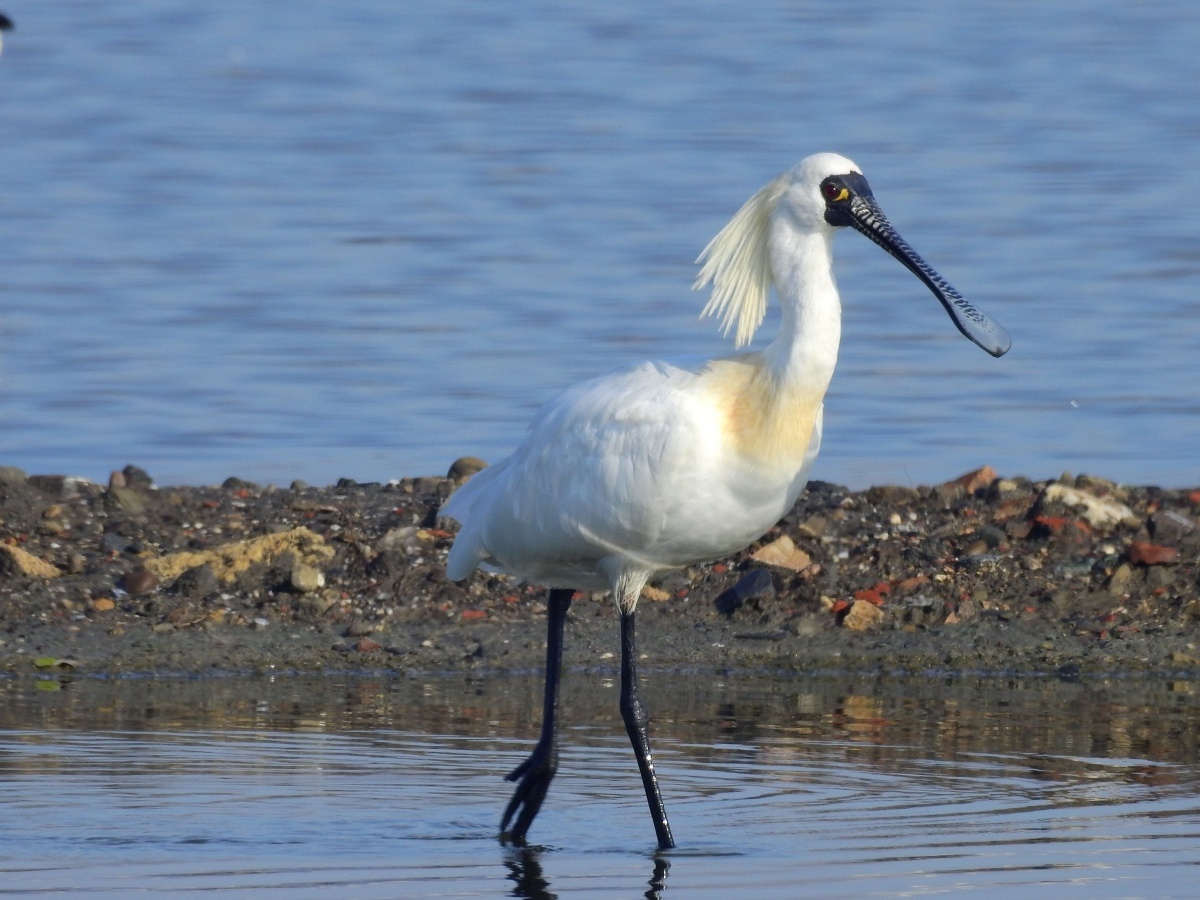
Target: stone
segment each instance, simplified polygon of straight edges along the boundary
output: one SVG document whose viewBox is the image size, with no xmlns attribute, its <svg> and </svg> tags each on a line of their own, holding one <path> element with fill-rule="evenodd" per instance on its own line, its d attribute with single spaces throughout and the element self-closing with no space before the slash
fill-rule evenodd
<svg viewBox="0 0 1200 900">
<path fill-rule="evenodd" d="M 1150 534 L 1156 541 L 1171 544 L 1178 543 L 1181 539 L 1195 528 L 1195 522 L 1187 516 L 1174 510 L 1160 509 L 1151 516 L 1148 522 Z"/>
<path fill-rule="evenodd" d="M 1059 483 L 1047 485 L 1042 499 L 1047 502 L 1059 502 L 1068 507 L 1082 509 L 1081 516 L 1090 525 L 1097 528 L 1109 528 L 1123 523 L 1137 524 L 1139 520 L 1128 506 L 1110 498 L 1097 496 L 1082 490 Z"/>
<path fill-rule="evenodd" d="M 642 590 L 640 598 L 655 602 L 663 602 L 671 599 L 671 594 L 667 591 L 649 585 L 645 585 Z"/>
<path fill-rule="evenodd" d="M 1178 552 L 1176 548 L 1159 545 L 1143 541 L 1132 541 L 1128 549 L 1127 557 L 1130 562 L 1143 565 L 1150 566 L 1176 563 L 1178 556 Z"/>
<path fill-rule="evenodd" d="M 20 485 L 28 482 L 28 475 L 22 470 L 16 467 L 10 466 L 0 466 L 0 484 Z"/>
<path fill-rule="evenodd" d="M 485 468 L 488 464 L 484 460 L 470 456 L 464 456 L 454 461 L 448 470 L 447 477 L 457 482 L 464 481 L 471 476 Z"/>
<path fill-rule="evenodd" d="M 195 597 L 203 597 L 215 593 L 220 587 L 218 580 L 212 568 L 207 562 L 186 570 L 177 577 L 171 587 L 171 591 L 181 595 Z"/>
<path fill-rule="evenodd" d="M 801 571 L 812 564 L 812 559 L 808 554 L 796 547 L 790 536 L 784 535 L 776 540 L 759 548 L 749 557 L 753 560 L 768 565 L 789 569 L 795 571 Z"/>
<path fill-rule="evenodd" d="M 939 488 L 946 489 L 946 493 L 953 493 L 956 488 L 964 495 L 973 495 L 975 491 L 989 487 L 998 477 L 994 468 L 988 464 L 975 470 L 968 472 L 938 486 Z"/>
<path fill-rule="evenodd" d="M 1129 587 L 1133 572 L 1129 564 L 1125 563 L 1120 563 L 1113 571 L 1109 578 L 1108 587 L 1109 593 L 1115 597 L 1120 597 L 1129 591 Z"/>
<path fill-rule="evenodd" d="M 881 608 L 866 600 L 855 600 L 849 607 L 842 621 L 842 626 L 854 631 L 866 631 L 879 627 L 885 615 Z"/>
<path fill-rule="evenodd" d="M 159 579 L 154 573 L 145 567 L 140 566 L 123 575 L 122 583 L 124 590 L 131 595 L 137 596 L 149 593 L 157 589 L 159 585 Z"/>
<path fill-rule="evenodd" d="M 292 568 L 289 577 L 289 582 L 294 591 L 301 593 L 311 593 L 317 591 L 325 585 L 325 577 L 323 572 L 309 565 L 299 563 Z"/>
<path fill-rule="evenodd" d="M 754 569 L 741 577 L 736 584 L 715 598 L 714 603 L 719 612 L 731 617 L 747 600 L 773 597 L 775 593 L 774 580 L 769 571 L 764 569 Z"/>
<path fill-rule="evenodd" d="M 55 578 L 63 573 L 55 566 L 19 547 L 7 544 L 0 544 L 0 575 L 10 576 L 15 575 L 23 575 L 44 578 Z"/>
<path fill-rule="evenodd" d="M 812 539 L 820 539 L 826 531 L 827 523 L 823 517 L 814 515 L 807 518 L 796 527 L 796 531 L 802 536 Z"/>
<path fill-rule="evenodd" d="M 285 553 L 293 552 L 298 560 L 311 566 L 327 562 L 334 556 L 334 550 L 326 544 L 322 537 L 302 526 L 291 530 L 227 544 L 205 551 L 185 551 L 145 560 L 144 565 L 164 582 L 173 580 L 189 569 L 206 564 L 210 565 L 215 576 L 224 585 L 233 584 L 241 574 L 257 563 L 270 564 Z"/>
<path fill-rule="evenodd" d="M 138 490 L 127 487 L 111 487 L 107 489 L 106 498 L 110 506 L 117 508 L 135 516 L 142 515 L 146 512 L 146 500 Z"/>
<path fill-rule="evenodd" d="M 133 465 L 126 465 L 121 473 L 124 479 L 125 486 L 145 490 L 152 490 L 156 488 L 153 480 L 145 470 Z"/>
</svg>

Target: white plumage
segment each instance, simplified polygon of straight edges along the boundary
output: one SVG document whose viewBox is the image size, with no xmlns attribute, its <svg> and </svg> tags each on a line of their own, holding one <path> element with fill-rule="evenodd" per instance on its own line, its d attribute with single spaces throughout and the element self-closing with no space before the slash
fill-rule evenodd
<svg viewBox="0 0 1200 900">
<path fill-rule="evenodd" d="M 520 782 L 503 817 L 502 830 L 517 813 L 512 837 L 522 843 L 556 769 L 557 747 L 554 721 L 563 629 L 572 589 L 611 589 L 622 614 L 622 713 L 637 756 L 660 847 L 673 845 L 650 755 L 637 689 L 633 621 L 637 602 L 645 582 L 677 568 L 734 554 L 762 535 L 788 511 L 804 487 L 821 443 L 823 399 L 836 365 L 841 326 L 840 302 L 832 272 L 831 239 L 837 227 L 852 226 L 895 256 L 932 290 L 966 336 L 997 357 L 1010 346 L 1002 329 L 969 304 L 917 256 L 888 223 L 857 166 L 844 157 L 824 152 L 807 158 L 756 193 L 702 252 L 696 287 L 714 286 L 705 314 L 720 316 L 726 333 L 734 329 L 737 347 L 747 344 L 762 321 L 772 286 L 783 309 L 778 333 L 764 349 L 706 361 L 643 363 L 576 385 L 551 400 L 534 418 L 524 439 L 511 456 L 477 473 L 450 498 L 441 511 L 462 525 L 448 558 L 447 575 L 458 581 L 482 564 L 555 589 L 550 595 L 545 723 L 533 755 L 508 777 Z"/>
</svg>

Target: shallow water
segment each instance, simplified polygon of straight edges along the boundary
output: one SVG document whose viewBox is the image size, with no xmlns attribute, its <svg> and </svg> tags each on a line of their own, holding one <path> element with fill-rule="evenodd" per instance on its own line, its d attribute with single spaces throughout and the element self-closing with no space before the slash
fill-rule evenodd
<svg viewBox="0 0 1200 900">
<path fill-rule="evenodd" d="M 499 845 L 495 826 L 509 789 L 500 776 L 523 758 L 538 730 L 537 677 L 400 679 L 360 677 L 0 683 L 0 897 L 76 892 L 90 896 L 179 895 L 196 892 L 289 897 L 912 897 L 971 891 L 983 896 L 1192 897 L 1200 849 L 1200 711 L 1195 682 L 1062 682 L 1050 680 L 725 677 L 650 673 L 646 678 L 657 764 L 679 848 L 657 855 L 633 761 L 616 712 L 616 689 L 607 675 L 571 673 L 564 689 L 564 751 L 559 775 L 524 852 Z"/>
<path fill-rule="evenodd" d="M 813 477 L 851 484 L 935 482 L 989 461 L 1004 473 L 1044 477 L 1079 468 L 1138 484 L 1195 485 L 1200 427 L 1200 254 L 1196 253 L 1200 15 L 1184 0 L 1142 6 L 1111 0 L 1008 4 L 728 3 L 380 3 L 198 4 L 189 0 L 135 0 L 113 4 L 18 4 L 0 63 L 0 247 L 0 463 L 98 478 L 135 461 L 164 483 L 221 481 L 230 474 L 287 484 L 439 473 L 464 452 L 494 459 L 513 447 L 535 407 L 568 383 L 647 357 L 725 352 L 713 323 L 695 321 L 704 299 L 689 292 L 696 254 L 754 189 L 810 151 L 838 149 L 862 164 L 891 218 L 924 257 L 1013 334 L 1013 353 L 997 362 L 960 338 L 918 282 L 856 234 L 841 237 L 837 254 L 846 318 L 842 359 L 827 402 L 825 447 Z"/>
</svg>

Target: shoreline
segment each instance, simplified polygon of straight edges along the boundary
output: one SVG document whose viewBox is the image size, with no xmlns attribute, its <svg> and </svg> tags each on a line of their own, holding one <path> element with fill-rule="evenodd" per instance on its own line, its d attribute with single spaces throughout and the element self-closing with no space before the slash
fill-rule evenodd
<svg viewBox="0 0 1200 900">
<path fill-rule="evenodd" d="M 480 572 L 458 585 L 446 580 L 443 567 L 452 536 L 435 512 L 457 484 L 454 477 L 407 478 L 384 485 L 342 481 L 331 487 L 264 488 L 232 477 L 219 487 L 155 487 L 147 474 L 131 465 L 104 484 L 0 468 L 0 673 L 11 675 L 227 675 L 243 673 L 390 672 L 401 674 L 530 672 L 544 667 L 545 590 Z M 641 664 L 648 670 L 1036 675 L 1072 678 L 1099 675 L 1200 676 L 1200 490 L 1121 486 L 1094 476 L 1036 482 L 999 476 L 987 467 L 937 485 L 917 488 L 884 486 L 858 491 L 816 481 L 772 532 L 737 556 L 673 573 L 647 590 L 638 607 Z M 569 669 L 615 672 L 619 652 L 617 611 L 605 595 L 580 594 L 568 620 L 564 664 Z"/>
</svg>

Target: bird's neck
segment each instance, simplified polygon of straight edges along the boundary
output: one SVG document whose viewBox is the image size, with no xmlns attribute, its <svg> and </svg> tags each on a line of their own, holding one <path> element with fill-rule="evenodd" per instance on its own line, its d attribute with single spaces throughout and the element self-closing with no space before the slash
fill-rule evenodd
<svg viewBox="0 0 1200 900">
<path fill-rule="evenodd" d="M 764 360 L 781 386 L 797 388 L 823 396 L 833 375 L 840 343 L 841 325 L 840 301 L 832 271 L 831 241 L 832 233 L 828 230 L 816 232 L 800 230 L 782 221 L 771 231 L 770 256 L 777 296 L 782 308 L 781 324 L 777 336 L 763 352 Z"/>
</svg>

